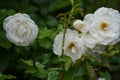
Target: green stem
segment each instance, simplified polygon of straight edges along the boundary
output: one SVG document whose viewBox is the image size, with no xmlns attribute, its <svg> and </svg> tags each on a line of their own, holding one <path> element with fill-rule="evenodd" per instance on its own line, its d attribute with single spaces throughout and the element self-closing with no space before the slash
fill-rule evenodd
<svg viewBox="0 0 120 80">
<path fill-rule="evenodd" d="M 106 0 L 106 2 L 105 6 L 108 7 L 109 5 L 110 0 Z"/>
<path fill-rule="evenodd" d="M 64 80 L 64 75 L 62 74 L 61 73 L 60 80 Z"/>
<path fill-rule="evenodd" d="M 72 8 L 69 15 L 68 16 L 67 21 L 65 18 L 64 22 L 65 21 L 63 25 L 64 27 L 63 35 L 62 46 L 62 56 L 64 54 L 64 50 L 65 38 L 67 30 L 67 29 L 69 26 L 69 24 L 71 20 L 74 8 L 72 3 Z M 61 73 L 62 73 L 60 77 L 60 80 L 64 80 L 64 73 L 66 72 L 62 71 Z M 62 62 L 61 64 L 62 68 L 64 66 Z M 67 13 L 64 17 L 66 18 L 67 17 Z M 70 0 L 72 1 L 74 0 Z"/>
<path fill-rule="evenodd" d="M 65 40 L 65 36 L 67 29 L 68 28 L 65 28 L 63 36 L 62 45 L 62 56 L 64 53 L 64 46 Z"/>
<path fill-rule="evenodd" d="M 68 16 L 67 20 L 66 21 L 67 14 L 63 16 L 65 17 L 65 18 L 63 26 L 64 26 L 63 36 L 62 45 L 62 56 L 64 53 L 64 48 L 65 42 L 65 38 L 67 30 L 67 29 L 69 26 L 69 24 L 71 20 L 73 13 L 74 9 L 79 5 L 75 5 L 74 7 L 74 0 L 71 0 L 72 6 L 72 8 L 69 15 Z M 64 80 L 64 77 L 65 71 L 61 71 L 60 80 Z M 62 68 L 64 66 L 62 62 L 61 64 Z"/>
<path fill-rule="evenodd" d="M 74 5 L 74 0 L 70 0 L 73 8 Z"/>
<path fill-rule="evenodd" d="M 67 23 L 66 21 L 63 26 L 64 26 L 64 30 L 62 43 L 62 56 L 64 53 L 64 49 L 65 37 L 67 30 L 68 27 L 72 17 L 73 13 L 74 10 L 76 6 L 72 8 L 68 17 Z"/>
</svg>

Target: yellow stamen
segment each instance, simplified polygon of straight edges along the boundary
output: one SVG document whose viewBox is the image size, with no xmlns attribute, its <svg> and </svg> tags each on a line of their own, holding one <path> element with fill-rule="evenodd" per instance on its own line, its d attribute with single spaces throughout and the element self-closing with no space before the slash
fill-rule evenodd
<svg viewBox="0 0 120 80">
<path fill-rule="evenodd" d="M 108 25 L 108 23 L 106 22 L 102 22 L 100 26 L 100 28 L 104 31 L 107 29 Z"/>
</svg>

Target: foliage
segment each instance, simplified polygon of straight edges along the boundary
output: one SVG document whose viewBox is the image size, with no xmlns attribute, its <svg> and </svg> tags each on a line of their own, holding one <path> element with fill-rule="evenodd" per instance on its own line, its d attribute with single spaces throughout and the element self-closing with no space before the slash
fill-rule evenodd
<svg viewBox="0 0 120 80">
<path fill-rule="evenodd" d="M 74 0 L 74 3 L 72 3 L 72 5 L 74 4 L 78 4 L 76 5 L 80 7 L 75 9 L 73 14 L 71 15 L 74 16 L 70 21 L 70 22 L 65 20 L 64 22 L 63 18 L 68 20 L 70 15 L 70 11 L 72 7 L 71 5 L 71 0 L 1 0 L 0 5 L 0 80 L 97 80 L 98 77 L 102 77 L 106 79 L 107 80 L 119 80 L 120 72 L 120 43 L 117 44 L 113 46 L 107 46 L 104 52 L 100 55 L 95 56 L 91 55 L 85 55 L 81 56 L 84 58 L 78 60 L 75 64 L 73 64 L 70 57 L 63 55 L 59 57 L 54 54 L 52 49 L 55 36 L 64 28 L 64 26 L 63 22 L 69 23 L 78 18 L 83 18 L 84 14 L 91 13 L 92 13 L 98 8 L 102 6 L 106 6 L 111 7 L 115 9 L 120 10 L 119 4 L 120 2 L 119 0 Z M 3 29 L 3 22 L 6 17 L 19 12 L 22 13 L 28 13 L 38 26 L 39 27 L 39 31 L 38 38 L 31 45 L 26 47 L 22 47 L 16 46 L 7 40 L 5 33 Z M 71 24 L 66 25 L 71 27 Z"/>
</svg>

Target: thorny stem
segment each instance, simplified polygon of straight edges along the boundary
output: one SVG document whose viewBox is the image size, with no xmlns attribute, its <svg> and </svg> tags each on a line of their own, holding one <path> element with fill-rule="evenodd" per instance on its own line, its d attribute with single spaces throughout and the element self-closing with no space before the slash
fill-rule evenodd
<svg viewBox="0 0 120 80">
<path fill-rule="evenodd" d="M 79 5 L 75 5 L 75 7 L 72 3 L 72 8 L 68 17 L 68 20 L 64 23 L 63 27 L 64 26 L 63 38 L 62 43 L 62 56 L 64 53 L 64 49 L 65 37 L 67 30 L 68 27 L 72 17 L 74 9 Z"/>
<path fill-rule="evenodd" d="M 65 40 L 65 36 L 67 29 L 65 25 L 64 35 L 63 33 L 63 35 L 62 46 L 62 56 L 64 53 L 64 46 Z"/>
<path fill-rule="evenodd" d="M 68 18 L 68 20 L 64 25 L 64 30 L 62 43 L 62 56 L 64 53 L 64 49 L 65 37 L 69 23 L 72 15 L 72 14 L 71 12 Z"/>
<path fill-rule="evenodd" d="M 65 21 L 63 25 L 64 27 L 63 37 L 62 44 L 62 56 L 64 54 L 64 50 L 65 38 L 67 30 L 67 29 L 69 26 L 69 24 L 71 20 L 73 13 L 73 12 L 76 7 L 75 5 L 74 7 L 74 0 L 71 0 L 72 6 L 72 8 L 69 15 L 68 16 L 67 20 L 63 20 Z M 62 73 L 60 77 L 60 80 L 63 80 L 64 78 L 64 71 L 62 71 Z M 66 18 L 67 16 L 67 14 L 63 16 Z M 60 65 L 63 67 L 63 64 Z"/>
<path fill-rule="evenodd" d="M 60 76 L 60 80 L 64 80 L 64 75 L 63 74 Z"/>
</svg>

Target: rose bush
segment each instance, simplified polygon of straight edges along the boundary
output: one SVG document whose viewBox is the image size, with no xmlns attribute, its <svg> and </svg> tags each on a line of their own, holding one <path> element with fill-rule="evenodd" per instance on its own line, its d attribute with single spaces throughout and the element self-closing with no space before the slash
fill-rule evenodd
<svg viewBox="0 0 120 80">
<path fill-rule="evenodd" d="M 10 0 L 2 0 L 0 3 L 0 61 L 0 80 L 96 80 L 100 79 L 107 80 L 120 80 L 119 74 L 120 70 L 120 44 L 118 36 L 116 36 L 116 40 L 114 37 L 120 32 L 116 32 L 118 27 L 119 21 L 119 15 L 116 17 L 120 10 L 119 4 L 120 0 L 12 0 L 12 5 Z M 38 25 L 40 31 L 38 32 L 38 28 L 34 27 Z M 101 6 L 108 6 L 106 7 L 99 8 Z M 36 42 L 32 43 L 34 44 L 28 45 L 34 41 Z M 109 41 L 107 38 L 110 38 L 110 43 Z M 106 8 L 110 6 L 112 8 Z M 21 14 L 25 12 L 27 14 Z M 88 14 L 92 12 L 94 14 Z M 11 16 L 10 18 L 6 16 Z M 36 36 L 37 32 L 38 33 L 37 37 Z M 109 33 L 112 33 L 111 36 Z M 113 33 L 116 35 L 112 35 Z M 37 39 L 35 40 L 35 36 Z M 81 20 L 77 19 L 80 18 Z M 112 41 L 113 38 L 115 39 Z M 114 15 L 114 17 L 111 16 Z M 97 36 L 94 35 L 97 34 Z"/>
<path fill-rule="evenodd" d="M 6 31 L 6 35 L 9 41 L 10 41 L 16 45 L 19 46 L 26 46 L 33 42 L 37 37 L 38 31 L 38 27 L 30 17 L 29 15 L 20 13 L 18 13 L 12 16 L 7 17 L 4 21 L 3 26 L 4 30 Z"/>
</svg>

